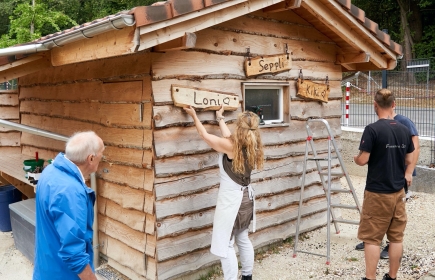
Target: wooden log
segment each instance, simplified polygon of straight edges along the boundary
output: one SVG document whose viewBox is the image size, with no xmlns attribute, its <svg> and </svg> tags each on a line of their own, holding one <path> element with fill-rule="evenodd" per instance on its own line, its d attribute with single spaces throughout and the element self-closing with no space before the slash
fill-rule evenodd
<svg viewBox="0 0 435 280">
<path fill-rule="evenodd" d="M 268 21 L 274 20 L 281 21 L 287 24 L 292 25 L 300 25 L 313 28 L 312 24 L 311 24 L 293 11 L 291 10 L 273 13 L 266 13 L 262 10 L 259 10 L 252 13 L 250 13 L 250 15 L 263 18 L 265 20 L 270 20 Z"/>
<path fill-rule="evenodd" d="M 188 254 L 196 250 L 206 248 L 210 246 L 211 240 L 212 228 L 211 227 L 198 231 L 188 232 L 182 235 L 175 237 L 171 237 L 160 240 L 157 245 L 157 252 L 156 257 L 159 262 L 167 260 L 182 255 Z"/>
<path fill-rule="evenodd" d="M 145 253 L 146 255 L 154 258 L 156 254 L 156 249 L 157 245 L 156 236 L 154 235 L 147 235 L 147 245 L 146 243 Z"/>
<path fill-rule="evenodd" d="M 225 111 L 236 111 L 239 107 L 239 101 L 237 95 L 230 93 L 218 92 L 208 89 L 187 87 L 180 85 L 172 84 L 172 98 L 175 106 L 181 107 L 190 106 L 194 107 L 195 109 L 206 110 L 211 110 L 215 111 L 220 109 L 222 105 Z"/>
<path fill-rule="evenodd" d="M 94 102 L 87 102 L 73 103 L 46 101 L 34 101 L 22 100 L 20 106 L 20 112 L 29 114 L 36 113 L 42 116 L 46 116 L 72 119 L 94 123 L 110 127 L 133 127 L 149 129 L 151 128 L 151 118 L 152 108 L 151 103 L 137 104 L 121 104 L 112 103 L 110 104 Z M 143 106 L 143 110 L 141 114 L 141 106 Z"/>
<path fill-rule="evenodd" d="M 104 157 L 105 161 L 122 165 L 132 165 L 138 167 L 144 167 L 144 168 L 152 166 L 153 162 L 153 154 L 152 150 L 145 150 L 116 147 L 117 146 L 106 146 L 104 153 Z"/>
<path fill-rule="evenodd" d="M 110 200 L 107 200 L 106 205 L 106 216 L 122 223 L 137 231 L 144 232 L 145 224 L 145 212 L 135 210 L 122 208 L 121 206 Z"/>
<path fill-rule="evenodd" d="M 147 276 L 146 274 L 147 279 L 152 280 L 156 280 L 157 278 L 157 263 L 156 259 L 149 256 L 146 256 L 147 266 Z M 136 278 L 131 278 L 134 279 Z"/>
<path fill-rule="evenodd" d="M 15 106 L 2 106 L 0 103 L 0 119 L 11 120 L 19 119 L 19 108 Z"/>
<path fill-rule="evenodd" d="M 183 123 L 187 123 L 192 122 L 192 119 L 182 108 L 169 105 L 164 106 L 154 106 L 153 109 L 154 114 L 153 118 L 155 127 L 161 128 L 167 126 L 172 126 Z M 216 118 L 216 113 L 213 111 L 206 111 L 202 112 L 197 112 L 197 115 L 200 121 L 215 122 Z M 241 111 L 241 106 L 239 105 L 237 111 L 229 111 L 224 112 L 225 122 L 237 120 L 237 116 Z M 161 131 L 155 131 L 155 135 Z M 155 144 L 160 141 L 155 140 Z"/>
<path fill-rule="evenodd" d="M 206 154 L 200 154 L 192 156 L 179 156 L 173 157 L 169 159 L 156 159 L 155 164 L 155 177 L 165 177 L 174 174 L 178 174 L 188 172 L 195 172 L 203 169 L 207 169 L 212 168 L 217 166 L 218 153 L 208 153 Z"/>
<path fill-rule="evenodd" d="M 125 225 L 110 218 L 106 218 L 106 228 L 105 233 L 109 236 L 115 239 L 120 241 L 126 245 L 140 252 L 145 253 L 145 247 L 147 243 L 147 236 L 144 232 L 140 232 L 132 229 Z"/>
<path fill-rule="evenodd" d="M 174 215 L 182 215 L 194 212 L 211 207 L 215 207 L 216 203 L 218 191 L 218 188 L 213 188 L 201 193 L 183 196 L 173 198 L 161 201 L 155 201 L 156 214 L 156 218 L 158 222 L 163 218 Z M 168 207 L 169 204 L 172 207 Z"/>
<path fill-rule="evenodd" d="M 0 105 L 17 106 L 19 105 L 18 100 L 18 94 L 16 93 L 0 93 Z"/>
<path fill-rule="evenodd" d="M 154 214 L 154 204 L 155 198 L 153 194 L 154 193 L 146 192 L 145 191 L 145 195 L 143 211 L 148 214 Z"/>
<path fill-rule="evenodd" d="M 290 102 L 290 109 L 292 119 L 298 118 L 296 119 L 306 120 L 310 118 L 341 118 L 342 111 L 341 110 L 341 100 L 331 100 L 327 103 L 319 102 L 314 102 L 294 101 Z"/>
<path fill-rule="evenodd" d="M 154 214 L 147 214 L 146 217 L 145 229 L 145 233 L 146 233 L 150 235 L 156 235 L 155 231 L 156 223 L 156 218 Z"/>
<path fill-rule="evenodd" d="M 93 101 L 116 102 L 133 102 L 138 103 L 143 101 L 141 96 L 145 96 L 142 80 L 138 81 L 112 82 L 108 83 L 104 83 L 100 81 L 83 81 L 75 83 L 69 83 L 66 81 L 58 81 L 62 84 L 55 84 L 21 87 L 19 100 L 35 98 L 42 100 L 71 101 L 79 102 L 84 101 L 92 102 Z M 122 95 L 118 94 L 122 91 Z M 148 75 L 148 80 L 151 78 Z"/>
<path fill-rule="evenodd" d="M 264 149 L 264 153 L 265 159 L 278 159 L 293 156 L 297 156 L 305 154 L 306 141 L 301 141 L 301 142 L 285 144 L 265 146 Z M 314 142 L 316 147 L 316 151 L 322 153 L 327 152 L 328 146 L 328 139 L 320 139 L 315 141 Z M 341 150 L 340 142 L 337 141 L 338 149 Z M 310 150 L 309 149 L 309 153 L 312 154 Z"/>
<path fill-rule="evenodd" d="M 156 52 L 160 52 L 173 51 L 194 48 L 196 44 L 197 36 L 195 33 L 190 32 L 186 32 L 183 36 L 167 42 L 162 44 L 157 45 L 153 47 L 153 51 Z"/>
<path fill-rule="evenodd" d="M 143 276 L 146 275 L 145 260 L 145 255 L 139 251 L 138 251 L 119 241 L 107 235 L 107 256 L 114 259 L 117 262 L 123 266 L 127 267 L 139 274 Z"/>
<path fill-rule="evenodd" d="M 97 172 L 97 174 L 100 178 L 110 182 L 128 186 L 135 189 L 144 190 L 152 190 L 153 180 L 153 170 L 149 169 L 138 168 L 130 166 L 126 166 L 108 163 L 106 162 L 100 162 Z M 148 186 L 151 185 L 151 187 Z"/>
<path fill-rule="evenodd" d="M 106 144 L 117 146 L 132 148 L 151 148 L 152 144 L 152 134 L 151 130 L 145 130 L 126 128 L 110 128 L 95 124 L 73 120 L 35 115 L 22 114 L 20 123 L 67 136 L 71 135 L 77 131 L 93 130 L 101 137 Z"/>
<path fill-rule="evenodd" d="M 281 55 L 276 55 L 258 56 L 246 59 L 244 65 L 246 77 L 253 77 L 264 74 L 269 74 L 278 73 L 291 70 L 292 68 L 292 60 L 290 54 L 286 55 L 287 54 L 279 54 Z"/>
<path fill-rule="evenodd" d="M 3 132 L 1 133 L 0 134 L 0 146 L 4 146 L 15 147 L 20 146 L 20 132 Z"/>
<path fill-rule="evenodd" d="M 103 197 L 111 200 L 115 202 L 122 207 L 126 209 L 135 209 L 141 211 L 143 210 L 145 198 L 145 191 L 138 189 L 134 189 L 127 186 L 123 186 L 105 181 L 101 179 L 98 179 L 98 187 L 99 185 L 98 191 L 99 195 Z"/>
</svg>

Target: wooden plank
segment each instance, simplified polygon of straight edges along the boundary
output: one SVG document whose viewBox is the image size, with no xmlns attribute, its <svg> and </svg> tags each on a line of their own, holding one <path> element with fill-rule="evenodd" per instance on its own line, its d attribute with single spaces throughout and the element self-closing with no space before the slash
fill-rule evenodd
<svg viewBox="0 0 435 280">
<path fill-rule="evenodd" d="M 143 209 L 145 198 L 145 191 L 131 188 L 127 186 L 108 182 L 101 179 L 99 179 L 98 182 L 99 187 L 98 191 L 99 195 L 103 197 L 111 200 L 115 202 L 122 207 L 126 209 L 135 209 L 140 211 L 144 210 Z"/>
<path fill-rule="evenodd" d="M 16 93 L 0 93 L 0 105 L 17 106 L 18 106 L 18 94 Z"/>
<path fill-rule="evenodd" d="M 77 82 L 102 80 L 106 81 L 123 79 L 132 78 L 137 78 L 138 82 L 150 73 L 151 57 L 149 52 L 138 52 L 133 54 L 110 58 L 66 65 L 61 67 L 54 67 L 51 69 L 46 69 L 25 77 L 22 77 L 19 82 L 21 86 L 48 84 L 53 85 L 61 83 L 73 83 Z M 117 92 L 118 98 L 119 96 L 119 92 Z"/>
<path fill-rule="evenodd" d="M 273 13 L 290 10 L 290 9 L 294 9 L 299 8 L 301 4 L 301 0 L 285 0 L 287 1 L 276 4 L 272 6 L 267 7 L 263 9 L 263 12 L 268 13 Z"/>
<path fill-rule="evenodd" d="M 112 128 L 106 127 L 96 124 L 67 119 L 44 116 L 22 114 L 21 119 L 21 123 L 27 125 L 63 135 L 72 135 L 74 132 L 79 131 L 92 130 L 100 136 L 106 144 L 122 147 L 135 148 L 151 148 L 152 144 L 152 134 L 151 130 L 145 130 L 126 128 Z"/>
<path fill-rule="evenodd" d="M 100 231 L 98 233 L 99 243 L 103 246 L 99 246 L 99 250 L 98 251 L 105 256 L 107 256 L 107 236 L 104 232 Z"/>
<path fill-rule="evenodd" d="M 105 233 L 109 236 L 115 239 L 120 241 L 126 245 L 134 249 L 143 253 L 145 252 L 145 248 L 147 241 L 147 236 L 144 232 L 140 232 L 133 230 L 127 226 L 121 223 L 110 218 L 107 218 L 107 221 Z"/>
<path fill-rule="evenodd" d="M 144 150 L 136 149 L 124 148 L 113 146 L 106 146 L 104 153 L 104 157 L 105 161 L 122 165 L 132 165 L 138 167 L 142 167 L 146 168 L 147 167 L 152 166 L 153 158 L 153 152 L 150 150 Z"/>
<path fill-rule="evenodd" d="M 33 157 L 35 156 L 35 152 L 38 152 L 39 158 L 47 160 L 55 158 L 59 152 L 62 152 L 62 150 L 57 151 L 49 150 L 31 146 L 29 146 L 22 144 L 22 153 L 23 155 L 27 155 L 29 157 Z"/>
<path fill-rule="evenodd" d="M 145 223 L 145 214 L 144 212 L 131 209 L 125 209 L 111 200 L 107 200 L 106 205 L 106 216 L 124 224 L 133 229 L 144 233 Z"/>
<path fill-rule="evenodd" d="M 40 115 L 48 116 L 52 117 L 69 118 L 76 120 L 86 121 L 110 127 L 129 127 L 133 126 L 140 128 L 151 129 L 151 118 L 152 108 L 151 103 L 137 104 L 113 103 L 111 104 L 95 102 L 85 102 L 75 103 L 65 102 L 22 100 L 20 106 L 20 113 L 36 113 Z M 142 114 L 143 118 L 141 121 L 141 105 L 143 108 Z"/>
<path fill-rule="evenodd" d="M 267 74 L 278 73 L 290 70 L 292 67 L 292 61 L 289 55 L 282 54 L 280 55 L 276 55 L 260 56 L 246 59 L 244 65 L 245 69 L 245 73 L 247 77 L 252 77 L 257 76 L 263 74 Z"/>
<path fill-rule="evenodd" d="M 188 231 L 193 231 L 208 227 L 212 225 L 214 216 L 215 208 L 210 208 L 212 209 L 203 210 L 199 212 L 184 215 L 165 218 L 158 222 L 156 230 L 158 240 L 167 237 L 181 234 Z"/>
<path fill-rule="evenodd" d="M 302 79 L 298 79 L 297 85 L 298 89 L 296 96 L 306 100 L 320 101 L 324 102 L 328 102 L 328 99 L 330 90 L 329 85 L 322 83 L 317 83 L 307 80 Z"/>
<path fill-rule="evenodd" d="M 1 106 L 0 104 L 0 119 L 6 119 L 4 120 L 15 119 L 19 119 L 19 108 L 16 106 Z"/>
<path fill-rule="evenodd" d="M 31 185 L 28 184 L 30 183 L 25 183 L 21 180 L 19 180 L 0 170 L 0 177 L 1 181 L 6 182 L 12 185 L 28 198 L 33 198 L 36 196 L 35 193 L 35 187 Z M 24 171 L 23 173 L 23 178 L 24 176 Z"/>
<path fill-rule="evenodd" d="M 236 79 L 245 79 L 246 77 L 243 70 L 243 66 L 245 59 L 243 56 L 228 56 L 213 54 L 209 54 L 201 52 L 187 52 L 180 57 L 175 51 L 169 53 L 156 55 L 153 61 L 153 80 L 194 77 L 196 78 L 214 78 L 221 79 L 225 77 Z M 331 80 L 341 80 L 341 66 L 330 63 L 303 61 L 293 61 L 292 70 L 282 73 L 274 75 L 263 74 L 261 78 L 278 80 L 281 79 L 296 79 L 299 75 L 299 69 L 303 69 L 304 77 L 311 80 L 323 79 L 328 75 Z"/>
<path fill-rule="evenodd" d="M 361 63 L 365 63 L 370 61 L 370 53 L 362 52 L 360 53 L 356 53 L 338 54 L 337 56 L 336 63 L 339 64 L 346 64 Z"/>
<path fill-rule="evenodd" d="M 94 101 L 115 102 L 134 102 L 138 103 L 142 101 L 143 88 L 142 81 L 109 82 L 106 83 L 90 80 L 92 81 L 82 81 L 75 83 L 68 83 L 65 81 L 59 81 L 61 84 L 20 87 L 20 100 L 33 98 L 37 98 L 41 100 L 72 101 L 82 102 L 85 101 L 90 102 Z"/>
<path fill-rule="evenodd" d="M 154 116 L 153 117 L 154 122 L 154 126 L 160 128 L 167 126 L 172 126 L 178 124 L 192 122 L 192 119 L 182 108 L 169 105 L 165 105 L 163 106 L 154 106 L 153 109 Z M 204 111 L 202 112 L 198 111 L 197 115 L 200 121 L 205 121 L 212 122 L 216 120 L 216 113 L 213 111 Z M 227 111 L 223 114 L 226 122 L 231 121 L 236 121 L 238 114 L 242 112 L 240 104 L 236 111 Z M 154 137 L 156 137 L 156 134 L 160 134 L 159 130 L 154 130 Z M 158 143 L 159 141 L 155 139 L 155 143 Z"/>
<path fill-rule="evenodd" d="M 305 120 L 311 118 L 329 118 L 334 117 L 336 118 L 341 117 L 342 113 L 341 108 L 341 100 L 331 100 L 327 103 L 314 102 L 292 101 L 290 105 L 291 118 L 296 118 L 301 120 Z"/>
<path fill-rule="evenodd" d="M 196 250 L 210 247 L 211 241 L 212 227 L 199 231 L 189 232 L 179 236 L 175 237 L 171 237 L 159 240 L 157 244 L 157 254 L 156 254 L 158 262 L 164 261 L 182 255 L 188 254 Z"/>
<path fill-rule="evenodd" d="M 156 235 L 155 231 L 156 223 L 156 218 L 154 214 L 147 214 L 146 217 L 145 229 L 145 233 L 149 234 L 150 235 Z"/>
<path fill-rule="evenodd" d="M 38 57 L 41 59 L 33 60 L 33 57 L 28 59 L 29 62 L 23 64 L 23 60 L 10 63 L 6 66 L 0 66 L 5 68 L 1 72 L 0 82 L 7 82 L 16 78 L 22 77 L 51 67 L 51 62 L 49 58 L 45 57 Z"/>
<path fill-rule="evenodd" d="M 123 266 L 127 267 L 139 274 L 143 276 L 146 275 L 145 260 L 145 255 L 139 251 L 138 251 L 119 241 L 107 235 L 107 256 L 114 259 L 117 262 Z"/>
<path fill-rule="evenodd" d="M 343 94 L 340 81 L 329 81 L 330 85 L 330 90 L 329 99 L 340 99 L 340 101 L 343 97 Z M 294 100 L 303 100 L 300 98 L 296 97 L 297 89 L 297 83 L 291 81 L 289 86 L 291 99 Z M 322 79 L 324 80 L 318 80 L 318 82 L 323 82 L 326 80 Z"/>
<path fill-rule="evenodd" d="M 21 133 L 19 132 L 3 132 L 1 133 L 0 134 L 0 146 L 4 146 L 15 147 L 20 146 L 20 137 Z"/>
<path fill-rule="evenodd" d="M 198 194 L 187 195 L 173 198 L 162 201 L 155 201 L 156 217 L 157 221 L 160 221 L 160 219 L 173 215 L 182 215 L 194 212 L 211 207 L 216 205 L 217 196 L 218 192 L 218 188 L 213 188 Z M 168 207 L 169 204 L 172 207 Z"/>
<path fill-rule="evenodd" d="M 290 16 L 287 21 L 279 20 L 268 20 L 264 17 L 250 14 L 248 15 L 224 22 L 212 28 L 217 29 L 223 29 L 234 32 L 250 34 L 254 34 L 258 36 L 262 36 L 275 37 L 296 40 L 303 41 L 326 42 L 330 43 L 332 40 L 310 25 L 292 24 L 292 19 Z"/>
<path fill-rule="evenodd" d="M 145 192 L 145 197 L 143 211 L 148 214 L 154 214 L 154 204 L 155 198 L 153 194 L 148 192 Z"/>
<path fill-rule="evenodd" d="M 149 169 L 140 168 L 129 166 L 114 164 L 106 162 L 100 162 L 97 172 L 98 177 L 106 181 L 122 185 L 128 186 L 134 189 L 142 190 L 145 189 L 145 186 L 151 183 L 152 185 L 153 177 L 153 171 Z"/>
<path fill-rule="evenodd" d="M 242 54 L 246 53 L 246 47 L 250 46 L 250 52 L 255 55 L 277 55 L 285 53 L 285 48 L 286 44 L 293 60 L 321 61 L 334 63 L 336 59 L 337 48 L 335 44 L 327 44 L 320 42 L 309 41 L 263 35 L 259 35 L 242 32 L 231 32 L 224 30 L 215 29 L 211 28 L 198 32 L 198 36 L 196 49 L 207 50 L 214 53 L 237 53 Z"/>
<path fill-rule="evenodd" d="M 14 181 L 14 183 L 21 186 L 21 182 L 27 184 L 33 188 L 33 186 L 25 177 L 25 173 L 23 170 L 23 161 L 31 158 L 27 157 L 29 156 L 24 155 L 20 153 L 1 154 L 0 161 L 0 172 L 3 177 L 11 181 Z M 23 190 L 28 189 L 28 188 L 23 186 Z"/>
<path fill-rule="evenodd" d="M 51 51 L 51 58 L 53 66 L 58 66 L 68 64 L 117 56 L 128 54 L 132 52 L 131 50 L 136 44 L 136 40 L 134 40 L 134 36 L 136 28 L 134 26 L 130 27 L 125 27 L 120 30 L 115 30 L 102 33 L 91 38 L 84 39 L 66 44 L 59 48 L 53 48 Z"/>
<path fill-rule="evenodd" d="M 167 176 L 171 174 L 178 174 L 186 172 L 195 172 L 203 169 L 207 169 L 212 168 L 217 166 L 218 153 L 208 153 L 206 154 L 200 154 L 192 156 L 179 156 L 168 159 L 156 159 L 155 164 L 155 177 L 163 177 Z"/>
<path fill-rule="evenodd" d="M 177 84 L 189 87 L 194 87 L 209 88 L 213 89 L 217 91 L 228 92 L 236 93 L 241 101 L 243 97 L 241 90 L 242 89 L 240 80 L 229 79 L 227 80 L 220 79 L 206 80 L 186 80 L 168 79 L 163 80 L 152 80 L 152 87 L 155 105 L 162 104 L 173 104 L 171 93 L 172 84 Z"/>
<path fill-rule="evenodd" d="M 22 131 L 21 140 L 21 145 L 31 147 L 35 150 L 41 150 L 44 154 L 43 156 L 41 153 L 41 158 L 53 158 L 52 154 L 54 153 L 55 155 L 59 152 L 65 152 L 65 141 L 56 140 L 45 137 L 27 133 Z"/>
<path fill-rule="evenodd" d="M 147 273 L 146 277 L 150 280 L 156 280 L 157 278 L 157 263 L 156 259 L 149 256 L 146 256 Z M 134 279 L 136 278 L 131 278 Z"/>
<path fill-rule="evenodd" d="M 155 192 L 157 201 L 163 199 L 196 192 L 204 190 L 219 184 L 220 180 L 217 175 L 219 171 L 215 168 L 207 170 L 198 172 L 191 174 L 185 174 L 177 176 L 172 176 L 168 178 L 156 178 L 155 185 Z"/>
<path fill-rule="evenodd" d="M 195 33 L 190 32 L 186 32 L 183 36 L 164 43 L 154 46 L 153 49 L 154 52 L 160 52 L 173 51 L 194 48 L 196 44 L 196 41 L 197 37 Z"/>
<path fill-rule="evenodd" d="M 148 278 L 148 279 L 138 273 L 132 269 L 119 263 L 113 259 L 112 258 L 108 258 L 108 260 L 107 264 L 130 279 L 141 280 L 149 280 L 153 279 L 154 280 L 156 278 Z"/>
<path fill-rule="evenodd" d="M 18 147 L 1 147 L 0 145 L 0 153 L 2 156 L 5 155 L 17 154 L 21 153 L 21 147 L 17 146 Z"/>
<path fill-rule="evenodd" d="M 106 233 L 107 220 L 110 219 L 104 215 L 98 214 L 98 230 L 102 232 Z"/>
<path fill-rule="evenodd" d="M 98 195 L 97 199 L 98 213 L 105 215 L 105 211 L 106 207 L 107 199 L 103 197 Z"/>
<path fill-rule="evenodd" d="M 210 110 L 219 110 L 221 106 L 224 106 L 224 110 L 231 111 L 235 111 L 240 106 L 239 101 L 237 95 L 230 93 L 217 92 L 212 90 L 207 89 L 186 87 L 179 85 L 174 84 L 172 87 L 172 98 L 175 106 L 182 107 L 188 106 L 192 106 L 197 109 Z"/>
<path fill-rule="evenodd" d="M 17 132 L 19 131 L 15 129 L 8 126 L 3 126 L 5 125 L 0 124 L 0 132 L 10 132 L 15 131 L 13 132 Z M 17 120 L 8 120 L 8 121 L 16 123 L 20 123 L 19 122 L 18 118 Z"/>
<path fill-rule="evenodd" d="M 156 254 L 156 249 L 157 243 L 155 235 L 147 235 L 147 242 L 145 250 L 145 253 L 146 255 L 154 258 Z"/>
<path fill-rule="evenodd" d="M 272 13 L 266 13 L 262 10 L 261 10 L 251 13 L 250 15 L 264 18 L 267 20 L 277 20 L 285 22 L 288 24 L 299 25 L 301 25 L 314 28 L 310 23 L 297 14 L 293 10 L 289 10 L 280 12 Z"/>
</svg>

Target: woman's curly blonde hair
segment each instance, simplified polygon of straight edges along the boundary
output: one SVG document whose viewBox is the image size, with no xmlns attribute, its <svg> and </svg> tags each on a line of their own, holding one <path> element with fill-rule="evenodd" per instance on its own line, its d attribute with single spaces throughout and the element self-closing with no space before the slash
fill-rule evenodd
<svg viewBox="0 0 435 280">
<path fill-rule="evenodd" d="M 262 142 L 258 126 L 260 121 L 259 117 L 251 111 L 246 111 L 239 114 L 236 123 L 236 128 L 232 136 L 234 157 L 232 167 L 233 172 L 240 174 L 245 173 L 245 167 L 244 162 L 247 161 L 248 166 L 252 169 L 263 169 L 264 155 Z M 243 150 L 246 150 L 246 160 L 243 155 Z"/>
</svg>

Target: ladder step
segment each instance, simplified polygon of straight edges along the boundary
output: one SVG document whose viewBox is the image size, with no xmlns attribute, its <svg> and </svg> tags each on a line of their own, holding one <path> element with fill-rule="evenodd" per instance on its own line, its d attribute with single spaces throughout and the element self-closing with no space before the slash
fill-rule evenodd
<svg viewBox="0 0 435 280">
<path fill-rule="evenodd" d="M 337 204 L 332 204 L 329 206 L 338 208 L 353 209 L 358 210 L 358 207 L 353 205 Z"/>
<path fill-rule="evenodd" d="M 343 223 L 351 224 L 358 225 L 359 225 L 359 221 L 348 220 L 340 219 L 336 219 L 332 222 Z"/>
<path fill-rule="evenodd" d="M 331 172 L 331 176 L 342 176 L 345 174 L 342 172 Z M 328 175 L 328 172 L 319 172 L 319 175 Z"/>
<path fill-rule="evenodd" d="M 336 188 L 338 189 L 334 188 L 330 188 L 332 189 L 329 191 L 334 192 L 348 193 L 352 193 L 352 191 L 348 189 Z"/>
<path fill-rule="evenodd" d="M 330 159 L 326 157 L 327 158 L 318 158 L 314 157 L 312 158 L 307 158 L 306 160 L 322 161 L 326 161 L 332 159 L 338 159 L 338 157 L 331 157 Z"/>
</svg>

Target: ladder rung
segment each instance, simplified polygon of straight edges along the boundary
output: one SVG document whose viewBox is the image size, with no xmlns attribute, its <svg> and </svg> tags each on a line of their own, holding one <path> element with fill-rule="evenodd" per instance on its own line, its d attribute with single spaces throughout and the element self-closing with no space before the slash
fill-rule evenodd
<svg viewBox="0 0 435 280">
<path fill-rule="evenodd" d="M 348 193 L 352 193 L 352 191 L 348 189 L 336 188 L 338 189 L 332 188 L 329 190 L 332 192 L 337 192 Z"/>
<path fill-rule="evenodd" d="M 312 160 L 317 161 L 315 160 L 320 161 L 325 161 L 329 160 L 329 158 L 325 157 L 327 158 L 318 158 L 314 157 L 312 158 L 308 158 L 305 160 Z M 338 159 L 338 157 L 331 157 L 330 159 Z"/>
<path fill-rule="evenodd" d="M 342 172 L 331 172 L 331 176 L 342 176 L 345 174 Z M 319 172 L 319 175 L 328 175 L 328 172 Z"/>
<path fill-rule="evenodd" d="M 297 250 L 294 252 L 307 253 L 305 254 L 310 254 L 323 257 L 327 257 L 327 255 L 319 254 L 311 252 L 305 251 Z"/>
<path fill-rule="evenodd" d="M 336 219 L 332 222 L 343 223 L 351 224 L 358 225 L 359 225 L 359 221 L 346 220 L 342 219 Z"/>
<path fill-rule="evenodd" d="M 337 204 L 332 204 L 329 206 L 338 208 L 353 209 L 358 210 L 358 207 L 353 205 Z"/>
</svg>

